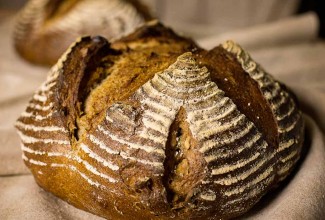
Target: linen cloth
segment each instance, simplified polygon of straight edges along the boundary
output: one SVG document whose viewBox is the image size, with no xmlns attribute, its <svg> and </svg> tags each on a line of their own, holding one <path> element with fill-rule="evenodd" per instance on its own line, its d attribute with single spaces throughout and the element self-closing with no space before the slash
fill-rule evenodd
<svg viewBox="0 0 325 220">
<path fill-rule="evenodd" d="M 296 220 L 325 219 L 325 114 L 325 42 L 315 38 L 315 28 L 317 24 L 314 15 L 307 15 L 300 24 L 304 24 L 305 32 L 288 21 L 279 21 L 273 25 L 282 30 L 292 29 L 283 36 L 271 31 L 265 33 L 265 28 L 269 29 L 269 25 L 261 25 L 254 28 L 246 29 L 227 35 L 234 38 L 248 48 L 252 57 L 277 79 L 288 85 L 296 94 L 300 102 L 305 115 L 306 123 L 306 133 L 305 154 L 295 172 L 280 188 L 266 195 L 256 207 L 242 218 L 249 219 L 292 219 Z M 8 17 L 0 22 L 0 150 L 0 219 L 38 219 L 42 220 L 63 219 L 90 219 L 96 220 L 101 218 L 75 208 L 38 187 L 29 171 L 24 165 L 21 158 L 20 141 L 13 126 L 15 121 L 24 109 L 36 88 L 45 80 L 49 68 L 35 66 L 25 62 L 16 54 L 13 48 L 11 35 L 13 26 L 13 17 Z M 224 36 L 218 35 L 205 38 L 196 37 L 200 45 L 209 48 L 220 43 Z M 270 39 L 279 39 L 271 44 L 263 43 L 266 37 Z M 303 18 L 290 18 L 293 23 Z"/>
</svg>

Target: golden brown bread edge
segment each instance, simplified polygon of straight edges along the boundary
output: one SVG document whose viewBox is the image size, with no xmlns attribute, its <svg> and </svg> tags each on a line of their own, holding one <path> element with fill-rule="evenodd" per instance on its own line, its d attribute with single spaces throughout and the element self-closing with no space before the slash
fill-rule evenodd
<svg viewBox="0 0 325 220">
<path fill-rule="evenodd" d="M 267 192 L 290 174 L 300 157 L 304 134 L 304 121 L 293 95 L 285 87 L 270 76 L 237 45 L 230 41 L 209 51 L 201 49 L 191 40 L 177 35 L 171 30 L 156 22 L 151 22 L 130 35 L 111 44 L 101 37 L 84 37 L 71 46 L 51 70 L 47 80 L 34 95 L 26 110 L 17 121 L 16 126 L 22 141 L 23 158 L 40 186 L 76 207 L 109 219 L 229 219 L 245 213 L 257 203 Z"/>
<path fill-rule="evenodd" d="M 74 42 L 77 37 L 92 34 L 101 35 L 109 39 L 118 38 L 131 32 L 146 21 L 151 20 L 152 17 L 147 7 L 136 0 L 29 0 L 22 10 L 18 14 L 13 35 L 14 43 L 17 52 L 26 60 L 35 64 L 48 65 L 54 65 L 69 45 Z"/>
</svg>

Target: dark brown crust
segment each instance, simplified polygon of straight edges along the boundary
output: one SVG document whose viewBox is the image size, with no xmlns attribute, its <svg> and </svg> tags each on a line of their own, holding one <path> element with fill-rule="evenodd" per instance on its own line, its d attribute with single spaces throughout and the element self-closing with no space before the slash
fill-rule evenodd
<svg viewBox="0 0 325 220">
<path fill-rule="evenodd" d="M 62 73 L 58 79 L 57 91 L 56 92 L 58 100 L 59 105 L 63 114 L 67 116 L 67 123 L 70 133 L 74 136 L 74 130 L 77 129 L 76 123 L 76 119 L 80 114 L 82 107 L 80 103 L 84 103 L 84 96 L 88 95 L 82 93 L 85 91 L 87 91 L 83 85 L 83 82 L 88 79 L 87 73 L 97 66 L 102 57 L 111 50 L 107 41 L 107 40 L 101 37 L 83 37 L 81 41 L 74 46 L 72 50 L 67 56 L 64 62 Z M 79 137 L 75 137 L 77 139 Z"/>
<path fill-rule="evenodd" d="M 263 95 L 259 87 L 257 82 L 252 79 L 242 68 L 236 60 L 235 56 L 226 51 L 221 47 L 219 46 L 207 52 L 203 52 L 203 64 L 207 66 L 211 73 L 212 80 L 225 92 L 227 96 L 231 98 L 240 110 L 242 112 L 253 122 L 264 135 L 268 143 L 274 148 L 279 145 L 279 141 L 277 128 L 277 124 L 269 104 Z"/>
<path fill-rule="evenodd" d="M 124 44 L 133 43 L 137 41 L 145 42 L 151 39 L 159 40 L 167 43 L 171 41 L 185 42 L 192 45 L 196 48 L 198 47 L 195 42 L 191 39 L 190 38 L 182 37 L 174 32 L 171 28 L 165 26 L 157 20 L 153 20 L 151 21 L 146 23 L 146 25 L 141 26 L 132 33 L 127 36 L 123 37 L 114 43 L 113 48 L 116 43 L 118 46 L 119 42 L 120 42 Z"/>
<path fill-rule="evenodd" d="M 292 114 L 283 120 L 275 121 L 276 116 L 289 111 L 290 104 L 283 105 L 274 113 L 271 107 L 271 103 L 267 101 L 259 86 L 241 66 L 235 56 L 219 46 L 208 52 L 200 48 L 191 40 L 178 36 L 171 30 L 156 22 L 140 28 L 133 34 L 111 44 L 101 37 L 85 37 L 75 44 L 56 66 L 58 74 L 55 87 L 36 93 L 49 97 L 43 104 L 34 97 L 31 103 L 45 106 L 52 102 L 54 107 L 43 112 L 27 107 L 27 113 L 33 112 L 33 117 L 21 116 L 18 121 L 29 125 L 46 126 L 56 126 L 66 129 L 68 133 L 61 130 L 53 134 L 48 131 L 40 132 L 17 127 L 28 150 L 23 150 L 27 159 L 26 164 L 31 170 L 37 182 L 41 187 L 77 207 L 109 219 L 227 219 L 241 215 L 253 207 L 268 190 L 273 187 L 293 169 L 294 165 L 290 166 L 285 175 L 277 174 L 289 162 L 296 160 L 299 156 L 303 140 L 303 120 L 295 102 Z M 193 52 L 196 62 L 201 67 L 205 66 L 212 80 L 237 107 L 247 122 L 201 139 L 194 135 L 187 120 L 188 112 L 181 106 L 170 124 L 165 145 L 137 135 L 145 126 L 142 118 L 149 107 L 141 102 L 144 93 L 135 93 L 147 82 L 152 80 L 156 73 L 163 71 L 175 62 L 183 54 L 189 51 Z M 250 120 L 255 127 L 242 137 L 204 152 L 201 147 L 206 139 L 218 142 L 218 135 L 231 138 L 246 129 Z M 239 166 L 235 171 L 209 175 L 216 169 L 226 165 L 230 167 L 251 158 L 255 154 L 262 155 L 259 160 L 265 163 L 247 162 L 247 166 Z M 236 185 L 217 182 L 225 178 L 241 175 L 256 167 L 258 172 L 251 172 Z M 83 150 L 81 144 L 88 145 L 94 154 L 113 162 L 120 168 L 116 170 L 108 165 L 103 166 L 98 158 Z M 154 146 L 155 152 L 141 150 L 122 143 L 128 141 L 143 146 Z M 37 139 L 62 139 L 65 144 L 45 143 L 33 143 Z M 262 137 L 252 144 L 250 148 L 238 149 L 248 143 L 251 138 L 261 132 Z M 234 151 L 240 152 L 220 159 L 209 161 L 206 157 L 225 154 Z M 245 188 L 243 197 L 228 192 L 249 184 L 254 184 Z M 297 125 L 292 129 L 280 134 L 279 129 L 284 127 L 297 119 Z M 277 153 L 283 141 L 294 140 L 294 144 L 286 149 Z M 35 120 L 36 115 L 45 117 L 48 112 L 54 112 L 46 122 Z M 226 123 L 236 117 L 237 110 L 221 119 Z M 43 150 L 71 156 L 44 156 Z M 282 158 L 287 158 L 296 149 L 298 156 L 281 163 Z M 177 70 L 186 69 L 190 63 L 180 63 Z M 245 198 L 246 193 L 254 193 L 254 189 L 262 191 Z M 163 167 L 148 165 L 153 162 L 162 163 Z M 155 97 L 157 103 L 163 103 L 161 97 Z M 271 168 L 269 176 L 261 176 Z M 173 98 L 171 90 L 164 93 Z M 228 203 L 242 198 L 239 203 Z M 287 92 L 285 87 L 281 85 L 281 91 Z M 159 154 L 158 150 L 163 148 L 164 154 Z M 118 183 L 112 182 L 108 177 L 114 178 Z M 269 182 L 264 178 L 272 176 Z M 182 155 L 175 154 L 180 150 Z M 160 131 L 150 131 L 156 134 Z M 182 96 L 186 99 L 187 93 Z M 121 141 L 117 138 L 126 138 Z"/>
</svg>

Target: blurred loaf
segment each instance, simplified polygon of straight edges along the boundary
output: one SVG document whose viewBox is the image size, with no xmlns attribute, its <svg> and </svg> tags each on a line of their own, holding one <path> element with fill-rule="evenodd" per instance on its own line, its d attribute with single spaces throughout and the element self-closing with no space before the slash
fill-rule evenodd
<svg viewBox="0 0 325 220">
<path fill-rule="evenodd" d="M 70 44 L 74 42 L 79 36 L 90 35 L 101 35 L 111 40 L 130 33 L 137 27 L 152 18 L 147 7 L 141 4 L 136 0 L 29 0 L 25 6 L 17 16 L 15 29 L 13 34 L 15 47 L 18 53 L 24 58 L 32 63 L 46 65 L 53 65 L 59 58 Z"/>
</svg>

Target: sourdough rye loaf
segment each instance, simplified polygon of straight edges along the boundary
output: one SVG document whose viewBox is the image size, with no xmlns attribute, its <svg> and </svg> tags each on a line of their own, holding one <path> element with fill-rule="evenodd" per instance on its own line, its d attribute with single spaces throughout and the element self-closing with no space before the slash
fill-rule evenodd
<svg viewBox="0 0 325 220">
<path fill-rule="evenodd" d="M 103 36 L 109 39 L 121 37 L 131 32 L 137 27 L 152 18 L 146 6 L 140 4 L 138 0 L 29 0 L 25 6 L 18 15 L 13 36 L 15 48 L 20 55 L 27 60 L 33 63 L 45 65 L 54 65 L 59 58 L 69 45 L 79 36 L 94 34 Z"/>
<path fill-rule="evenodd" d="M 46 81 L 36 92 L 16 124 L 22 142 L 23 160 L 33 174 L 37 183 L 46 190 L 77 207 L 108 219 L 227 219 L 238 216 L 248 211 L 271 189 L 288 176 L 299 159 L 304 137 L 304 122 L 294 97 L 288 89 L 264 71 L 240 46 L 230 41 L 207 51 L 200 48 L 191 40 L 177 35 L 171 30 L 156 22 L 150 22 L 130 35 L 110 44 L 103 37 L 83 37 L 71 46 L 51 70 Z"/>
</svg>

